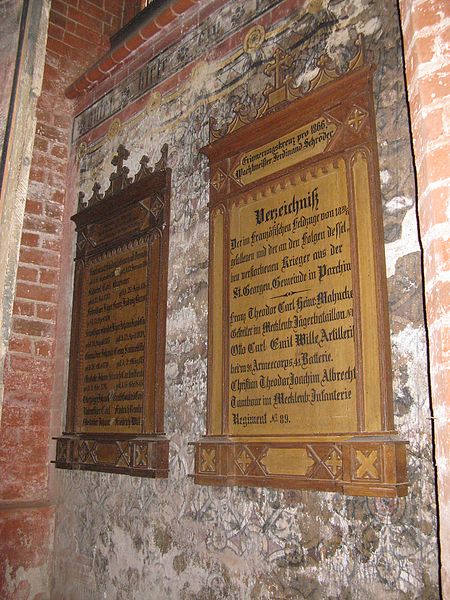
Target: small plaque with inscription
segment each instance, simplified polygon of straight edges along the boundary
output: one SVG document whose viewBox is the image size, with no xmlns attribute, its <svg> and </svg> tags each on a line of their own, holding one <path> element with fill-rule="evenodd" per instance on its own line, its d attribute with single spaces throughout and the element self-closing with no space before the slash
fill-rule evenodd
<svg viewBox="0 0 450 600">
<path fill-rule="evenodd" d="M 265 91 L 266 100 L 253 121 L 241 110 L 226 131 L 212 130 L 213 141 L 203 149 L 211 165 L 208 396 L 207 434 L 195 444 L 195 480 L 198 484 L 263 486 L 336 491 L 354 495 L 399 496 L 407 494 L 406 445 L 394 432 L 387 300 L 374 113 L 372 98 L 373 67 L 364 63 L 361 43 L 346 74 L 338 74 L 325 60 L 306 95 L 291 86 L 289 77 Z M 264 72 L 272 73 L 289 62 L 279 48 Z M 275 79 L 276 84 L 283 80 L 278 72 Z"/>
<path fill-rule="evenodd" d="M 85 204 L 82 197 L 79 211 L 73 218 L 77 227 L 77 242 L 66 433 L 57 440 L 56 467 L 108 471 L 150 477 L 166 477 L 168 472 L 168 441 L 164 434 L 164 368 L 170 185 L 170 170 L 166 168 L 167 147 L 163 148 L 162 157 L 154 169 L 149 167 L 147 157 L 142 157 L 140 170 L 133 179 L 128 177 L 128 169 L 123 164 L 129 153 L 120 145 L 113 161 L 118 170 L 110 176 L 111 184 L 102 196 L 96 183 L 92 198 Z"/>
</svg>

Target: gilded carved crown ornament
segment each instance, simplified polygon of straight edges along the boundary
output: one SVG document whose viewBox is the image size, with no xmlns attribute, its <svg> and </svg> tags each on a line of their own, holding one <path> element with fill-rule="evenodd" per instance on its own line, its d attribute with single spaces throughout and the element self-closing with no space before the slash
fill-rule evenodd
<svg viewBox="0 0 450 600">
<path fill-rule="evenodd" d="M 161 149 L 161 158 L 155 163 L 154 167 L 149 166 L 150 157 L 143 155 L 140 161 L 140 168 L 134 177 L 129 177 L 129 168 L 123 164 L 129 158 L 130 152 L 120 143 L 111 163 L 117 169 L 109 177 L 110 183 L 104 194 L 100 193 L 101 187 L 99 183 L 95 182 L 92 188 L 92 196 L 86 201 L 84 192 L 79 192 L 78 212 L 116 194 L 123 191 L 131 185 L 140 181 L 152 173 L 163 170 L 167 167 L 168 149 L 168 145 L 164 144 Z"/>
<path fill-rule="evenodd" d="M 238 100 L 233 109 L 235 114 L 231 121 L 218 128 L 213 117 L 210 121 L 210 141 L 212 142 L 225 136 L 256 120 L 265 114 L 277 108 L 282 104 L 307 95 L 330 82 L 334 81 L 343 75 L 360 67 L 365 64 L 365 57 L 363 37 L 360 33 L 355 41 L 355 52 L 346 69 L 341 71 L 331 57 L 327 53 L 320 56 L 317 62 L 317 73 L 304 91 L 294 85 L 293 78 L 289 71 L 295 62 L 294 56 L 278 46 L 275 47 L 272 58 L 265 66 L 263 71 L 265 75 L 272 78 L 272 83 L 268 83 L 263 91 L 264 102 L 255 110 L 240 100 Z"/>
</svg>

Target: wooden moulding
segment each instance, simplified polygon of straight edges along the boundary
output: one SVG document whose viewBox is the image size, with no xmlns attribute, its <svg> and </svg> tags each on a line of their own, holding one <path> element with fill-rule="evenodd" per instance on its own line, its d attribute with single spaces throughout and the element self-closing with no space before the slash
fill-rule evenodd
<svg viewBox="0 0 450 600">
<path fill-rule="evenodd" d="M 154 167 L 149 167 L 146 155 L 141 160 L 141 168 L 134 178 L 128 177 L 128 168 L 123 164 L 130 153 L 120 145 L 112 162 L 117 170 L 111 174 L 109 188 L 101 195 L 98 184 L 94 184 L 92 196 L 86 203 L 81 193 L 79 212 L 72 217 L 77 229 L 77 243 L 66 421 L 65 433 L 56 439 L 56 468 L 113 472 L 145 477 L 168 477 L 168 442 L 164 432 L 164 372 L 171 173 L 166 164 L 167 146 L 163 146 L 161 159 Z"/>
<path fill-rule="evenodd" d="M 394 497 L 407 495 L 406 441 L 400 439 L 394 429 L 390 343 L 378 159 L 372 85 L 374 66 L 364 64 L 360 39 L 358 52 L 345 74 L 337 73 L 326 59 L 319 62 L 319 73 L 305 95 L 291 86 L 288 76 L 280 83 L 280 67 L 291 64 L 278 49 L 268 73 L 274 73 L 278 88 L 268 86 L 265 102 L 252 118 L 240 105 L 235 120 L 221 129 L 211 128 L 212 142 L 202 150 L 210 159 L 210 233 L 207 434 L 195 444 L 195 483 L 205 485 L 239 485 L 332 491 L 355 495 Z"/>
<path fill-rule="evenodd" d="M 341 442 L 265 442 L 261 441 L 241 442 L 231 439 L 206 437 L 195 445 L 195 483 L 205 485 L 214 485 L 225 486 L 233 485 L 293 489 L 309 489 L 336 492 L 353 495 L 388 497 L 406 496 L 408 487 L 406 472 L 406 447 L 404 441 L 377 436 L 375 441 L 368 441 L 364 438 Z"/>
</svg>

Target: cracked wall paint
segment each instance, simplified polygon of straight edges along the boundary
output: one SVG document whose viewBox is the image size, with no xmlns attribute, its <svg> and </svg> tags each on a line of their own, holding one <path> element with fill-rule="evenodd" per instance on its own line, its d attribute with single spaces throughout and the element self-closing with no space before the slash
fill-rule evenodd
<svg viewBox="0 0 450 600">
<path fill-rule="evenodd" d="M 169 164 L 173 170 L 172 185 L 166 355 L 165 430 L 171 440 L 169 480 L 151 481 L 106 474 L 58 471 L 59 498 L 54 567 L 53 597 L 68 600 L 111 598 L 129 600 L 294 599 L 348 599 L 429 600 L 438 598 L 434 490 L 417 225 L 413 203 L 415 197 L 395 2 L 376 0 L 330 0 L 301 4 L 273 2 L 285 10 L 282 15 L 270 21 L 270 2 L 253 2 L 243 7 L 227 2 L 215 14 L 222 26 L 238 32 L 243 10 L 254 12 L 253 26 L 265 19 L 266 43 L 250 52 L 227 48 L 222 56 L 214 52 L 200 57 L 187 82 L 179 82 L 175 91 L 169 85 L 148 95 L 147 106 L 122 122 L 116 137 L 91 136 L 85 156 L 80 160 L 79 188 L 88 195 L 95 180 L 105 189 L 111 169 L 109 163 L 119 142 L 130 150 L 129 171 L 135 173 L 143 152 L 155 163 L 162 143 L 169 143 Z M 379 148 L 392 341 L 396 429 L 411 442 L 408 457 L 411 488 L 407 498 L 391 499 L 345 497 L 337 494 L 244 488 L 210 488 L 194 485 L 188 475 L 193 472 L 193 450 L 189 444 L 205 432 L 207 355 L 208 177 L 207 160 L 197 152 L 207 141 L 209 117 L 214 116 L 219 124 L 229 119 L 237 99 L 253 104 L 268 81 L 261 71 L 275 44 L 292 49 L 297 59 L 292 75 L 304 86 L 315 75 L 317 59 L 327 48 L 342 66 L 350 56 L 358 32 L 364 32 L 369 51 L 378 67 L 374 83 Z M 205 48 L 212 48 L 214 39 L 205 40 Z"/>
</svg>

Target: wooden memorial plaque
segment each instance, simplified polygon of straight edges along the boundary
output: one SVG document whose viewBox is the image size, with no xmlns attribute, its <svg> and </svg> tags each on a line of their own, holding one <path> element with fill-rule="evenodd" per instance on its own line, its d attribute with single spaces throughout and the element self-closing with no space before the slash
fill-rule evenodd
<svg viewBox="0 0 450 600">
<path fill-rule="evenodd" d="M 338 74 L 324 61 L 307 94 L 303 95 L 290 85 L 290 79 L 267 90 L 265 102 L 252 122 L 242 108 L 225 132 L 211 131 L 215 140 L 202 150 L 211 159 L 210 228 L 208 402 L 207 435 L 195 444 L 195 483 L 213 485 L 244 485 L 339 491 L 352 495 L 399 496 L 407 494 L 406 445 L 394 432 L 389 331 L 377 147 L 372 92 L 373 67 L 364 64 L 361 44 L 346 74 Z M 275 72 L 275 82 L 281 82 L 280 70 L 290 58 L 278 48 L 265 73 Z"/>
<path fill-rule="evenodd" d="M 61 468 L 82 469 L 116 472 L 149 477 L 168 477 L 168 441 L 164 434 L 164 375 L 168 245 L 170 206 L 170 170 L 166 168 L 167 146 L 163 148 L 162 157 L 153 170 L 147 166 L 148 158 L 143 156 L 140 170 L 132 181 L 128 176 L 128 169 L 123 164 L 129 153 L 120 145 L 112 164 L 117 165 L 117 172 L 112 174 L 110 186 L 103 196 L 99 194 L 99 186 L 95 184 L 93 197 L 73 218 L 77 228 L 77 240 L 66 431 L 57 441 L 56 466 Z"/>
</svg>

